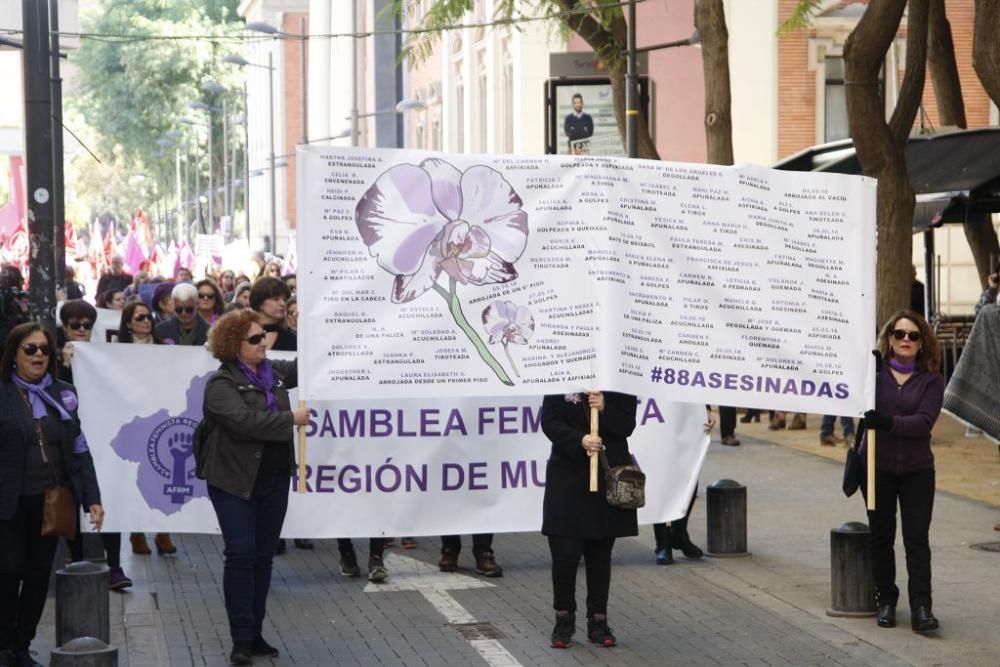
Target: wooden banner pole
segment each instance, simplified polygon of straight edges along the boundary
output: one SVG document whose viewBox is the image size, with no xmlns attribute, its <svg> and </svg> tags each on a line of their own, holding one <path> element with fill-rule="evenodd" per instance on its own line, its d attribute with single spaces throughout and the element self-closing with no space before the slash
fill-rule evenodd
<svg viewBox="0 0 1000 667">
<path fill-rule="evenodd" d="M 595 452 L 590 454 L 589 483 L 589 491 L 595 493 L 598 491 L 598 473 L 599 463 L 598 454 Z M 598 424 L 598 409 L 595 407 L 590 407 L 590 436 L 598 436 L 599 427 Z"/>
<path fill-rule="evenodd" d="M 298 493 L 302 494 L 306 494 L 306 426 L 298 426 Z M 299 401 L 299 408 L 306 408 L 305 401 Z"/>
<path fill-rule="evenodd" d="M 876 441 L 876 430 L 870 427 L 867 431 L 867 460 L 866 464 L 867 482 L 867 487 L 866 503 L 868 511 L 875 511 L 875 463 L 876 459 L 875 455 Z"/>
</svg>

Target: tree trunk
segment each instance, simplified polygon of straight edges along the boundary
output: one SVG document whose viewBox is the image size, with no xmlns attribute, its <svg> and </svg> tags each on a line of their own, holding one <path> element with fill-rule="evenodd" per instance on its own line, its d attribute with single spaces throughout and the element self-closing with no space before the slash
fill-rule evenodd
<svg viewBox="0 0 1000 667">
<path fill-rule="evenodd" d="M 942 125 L 968 128 L 960 81 L 958 73 L 951 30 L 945 12 L 944 0 L 930 0 L 930 9 L 928 43 L 928 65 Z M 995 268 L 991 263 L 991 257 L 995 263 L 1000 250 L 997 234 L 988 216 L 971 216 L 962 223 L 973 256 L 981 283 L 985 287 L 988 274 Z"/>
<path fill-rule="evenodd" d="M 995 105 L 1000 106 L 1000 37 L 1000 4 L 995 0 L 976 0 L 975 9 L 973 51 L 973 66 L 983 86 Z"/>
<path fill-rule="evenodd" d="M 963 226 L 967 240 L 972 251 L 982 289 L 986 287 L 988 275 L 993 272 L 1000 257 L 1000 244 L 995 229 L 992 224 L 990 213 L 969 213 Z"/>
<path fill-rule="evenodd" d="M 624 145 L 625 141 L 625 113 L 626 91 L 625 75 L 627 70 L 625 51 L 627 47 L 626 34 L 627 27 L 620 8 L 617 9 L 618 15 L 613 18 L 611 27 L 606 29 L 589 11 L 587 5 L 579 0 L 555 0 L 556 4 L 567 14 L 566 21 L 567 26 L 585 40 L 594 51 L 596 57 L 607 67 L 611 83 L 613 103 L 617 125 Z M 638 124 L 638 158 L 660 160 L 659 155 L 649 130 L 647 114 L 641 109 Z"/>
<path fill-rule="evenodd" d="M 705 125 L 708 163 L 732 166 L 734 161 L 732 135 L 730 77 L 728 55 L 728 34 L 725 17 L 723 0 L 695 0 L 695 28 L 701 36 L 705 90 Z"/>
<path fill-rule="evenodd" d="M 906 0 L 886 0 L 871 3 L 844 44 L 849 125 L 859 161 L 865 174 L 878 179 L 877 200 L 877 258 L 876 262 L 877 322 L 884 322 L 898 309 L 908 307 L 911 278 L 912 230 L 915 197 L 906 171 L 903 151 L 919 105 L 924 85 L 928 26 L 928 0 L 911 0 L 909 4 L 906 68 L 896 107 L 888 124 L 884 120 L 884 111 L 878 88 L 878 74 L 899 27 Z"/>
<path fill-rule="evenodd" d="M 967 128 L 967 123 L 961 86 L 957 68 L 953 40 L 949 22 L 945 12 L 944 0 L 930 0 L 930 7 L 927 60 L 939 112 L 941 125 Z"/>
</svg>

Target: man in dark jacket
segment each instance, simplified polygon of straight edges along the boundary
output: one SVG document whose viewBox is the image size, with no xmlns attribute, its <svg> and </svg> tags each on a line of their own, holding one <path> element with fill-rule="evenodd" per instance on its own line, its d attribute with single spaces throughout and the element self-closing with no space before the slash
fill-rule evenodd
<svg viewBox="0 0 1000 667">
<path fill-rule="evenodd" d="M 188 283 L 180 283 L 175 285 L 171 293 L 174 306 L 174 315 L 169 319 L 158 324 L 153 331 L 156 339 L 166 344 L 201 346 L 207 341 L 209 326 L 196 312 L 198 295 L 197 288 Z"/>
<path fill-rule="evenodd" d="M 122 256 L 117 255 L 111 256 L 109 271 L 102 275 L 98 283 L 96 294 L 103 294 L 109 290 L 116 291 L 123 291 L 133 282 L 133 276 L 124 272 Z"/>
</svg>

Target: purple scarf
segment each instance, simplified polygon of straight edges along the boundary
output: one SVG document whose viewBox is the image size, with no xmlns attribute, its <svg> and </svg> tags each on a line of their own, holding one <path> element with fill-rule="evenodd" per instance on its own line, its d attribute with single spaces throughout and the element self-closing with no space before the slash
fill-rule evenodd
<svg viewBox="0 0 1000 667">
<path fill-rule="evenodd" d="M 271 412 L 277 412 L 277 404 L 273 389 L 275 384 L 273 370 L 272 366 L 269 360 L 265 359 L 259 366 L 257 372 L 253 371 L 250 367 L 241 361 L 237 361 L 238 367 L 250 381 L 252 384 L 260 389 L 265 393 L 267 410 Z"/>
<path fill-rule="evenodd" d="M 916 363 L 915 361 L 907 363 L 900 362 L 894 357 L 889 357 L 888 362 L 889 366 L 898 372 L 903 373 L 911 373 L 915 371 L 916 367 Z"/>
<path fill-rule="evenodd" d="M 39 420 L 48 417 L 46 405 L 51 406 L 59 414 L 61 421 L 72 421 L 73 418 L 61 403 L 45 391 L 53 382 L 52 376 L 47 374 L 37 383 L 31 383 L 24 380 L 15 374 L 11 375 L 14 384 L 26 392 L 33 419 Z M 88 443 L 82 431 L 75 438 L 72 450 L 74 454 L 82 454 L 89 451 Z M 71 397 L 75 400 L 75 396 L 71 392 L 63 391 L 64 401 Z"/>
<path fill-rule="evenodd" d="M 15 374 L 11 375 L 13 382 L 27 394 L 32 413 L 33 419 L 42 419 L 47 417 L 46 405 L 51 406 L 59 415 L 61 420 L 69 422 L 72 418 L 64 407 L 54 398 L 45 391 L 53 382 L 51 374 L 47 374 L 37 383 L 29 383 Z"/>
</svg>

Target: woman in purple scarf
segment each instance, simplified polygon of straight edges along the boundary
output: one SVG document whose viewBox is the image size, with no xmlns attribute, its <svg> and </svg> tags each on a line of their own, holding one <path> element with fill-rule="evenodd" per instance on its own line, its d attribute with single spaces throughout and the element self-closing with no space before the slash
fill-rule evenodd
<svg viewBox="0 0 1000 667">
<path fill-rule="evenodd" d="M 940 351 L 935 337 L 925 319 L 914 311 L 902 310 L 891 316 L 879 336 L 878 347 L 884 362 L 876 381 L 876 410 L 865 413 L 865 429 L 876 429 L 876 510 L 868 512 L 871 535 L 870 543 L 877 602 L 877 625 L 892 628 L 896 623 L 895 611 L 899 595 L 895 580 L 894 546 L 898 503 L 908 575 L 908 590 L 912 631 L 921 633 L 937 630 L 940 625 L 931 610 L 931 555 L 929 545 L 929 530 L 935 494 L 935 467 L 930 445 L 931 431 L 941 410 L 945 383 L 940 373 Z"/>
<path fill-rule="evenodd" d="M 206 436 L 203 445 L 194 444 L 199 477 L 205 479 L 225 542 L 224 597 L 233 643 L 231 664 L 250 665 L 253 656 L 277 657 L 279 651 L 261 637 L 273 559 L 288 504 L 289 478 L 295 468 L 292 428 L 309 422 L 306 408 L 291 409 L 288 390 L 297 384 L 296 362 L 269 361 L 266 357 L 266 335 L 259 314 L 247 308 L 226 314 L 217 321 L 209 334 L 208 346 L 213 355 L 223 363 L 206 385 L 203 408 Z"/>
<path fill-rule="evenodd" d="M 59 537 L 41 535 L 45 492 L 52 486 L 69 485 L 76 501 L 88 514 L 95 529 L 101 529 L 104 515 L 95 468 L 77 415 L 78 399 L 73 386 L 57 379 L 54 336 L 40 324 L 31 321 L 14 327 L 6 338 L 0 369 L 0 537 L 0 665 L 39 666 L 28 651 L 46 602 L 50 574 Z"/>
</svg>

